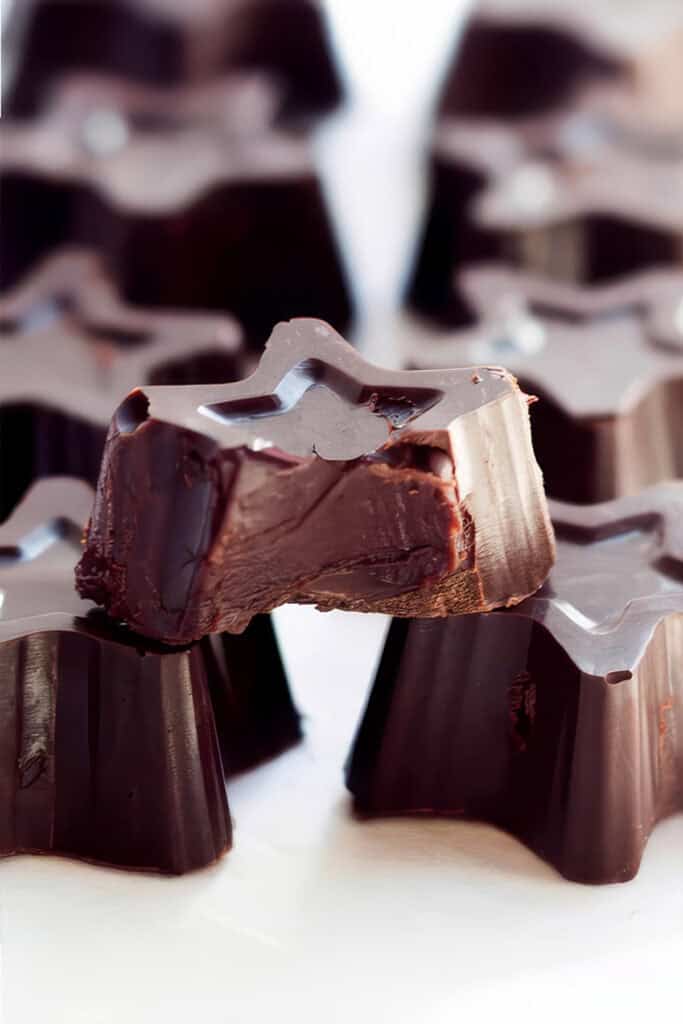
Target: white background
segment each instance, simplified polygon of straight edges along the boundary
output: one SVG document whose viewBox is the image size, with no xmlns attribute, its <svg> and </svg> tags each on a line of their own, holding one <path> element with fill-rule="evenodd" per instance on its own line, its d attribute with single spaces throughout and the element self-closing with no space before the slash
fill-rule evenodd
<svg viewBox="0 0 683 1024">
<path fill-rule="evenodd" d="M 661 1012 L 674 1022 L 683 1016 L 683 880 L 683 816 L 665 822 L 653 834 L 638 880 L 624 886 L 589 888 L 567 883 L 513 839 L 489 827 L 455 822 L 353 822 L 342 780 L 342 767 L 375 665 L 386 625 L 383 617 L 320 613 L 292 606 L 276 613 L 295 696 L 306 718 L 307 741 L 277 761 L 230 784 L 229 797 L 236 824 L 234 851 L 214 868 L 178 879 L 139 876 L 47 858 L 20 858 L 0 863 L 0 922 L 3 1024 L 82 1024 L 206 1022 L 349 1022 L 561 1021 L 604 1014 L 605 1020 L 640 1021 Z M 355 102 L 323 131 L 319 154 L 364 313 L 360 336 L 367 350 L 391 359 L 396 302 L 418 224 L 422 199 L 420 168 L 426 111 L 451 43 L 459 4 L 438 0 L 339 0 L 328 5 Z"/>
</svg>

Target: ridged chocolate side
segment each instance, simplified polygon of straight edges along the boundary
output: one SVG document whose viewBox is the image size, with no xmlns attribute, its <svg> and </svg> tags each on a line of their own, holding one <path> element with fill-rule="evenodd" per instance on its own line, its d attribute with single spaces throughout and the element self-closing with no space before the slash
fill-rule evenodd
<svg viewBox="0 0 683 1024">
<path fill-rule="evenodd" d="M 0 733 L 0 854 L 55 853 L 124 867 L 179 873 L 211 863 L 231 846 L 231 829 L 204 665 L 198 649 L 160 656 L 65 630 L 29 635 L 0 644 Z"/>
<path fill-rule="evenodd" d="M 126 867 L 180 873 L 212 862 L 230 845 L 231 831 L 224 780 L 282 752 L 301 738 L 300 717 L 292 701 L 271 620 L 257 617 L 241 637 L 213 637 L 191 647 L 175 649 L 144 641 L 80 599 L 73 586 L 73 568 L 81 548 L 82 528 L 93 498 L 91 487 L 76 479 L 52 477 L 36 484 L 7 523 L 0 527 L 0 687 L 0 856 L 24 852 L 54 853 Z"/>
<path fill-rule="evenodd" d="M 512 832 L 570 879 L 590 883 L 624 882 L 636 875 L 648 837 L 657 821 L 683 807 L 683 704 L 683 614 L 671 616 L 657 628 L 636 671 L 602 678 L 581 672 L 543 626 L 508 612 L 455 618 L 441 621 L 393 621 L 371 696 L 349 760 L 346 780 L 360 814 L 433 814 L 473 818 L 490 822 Z"/>
<path fill-rule="evenodd" d="M 540 592 L 514 609 L 475 616 L 392 623 L 377 676 L 348 764 L 347 783 L 361 814 L 428 814 L 462 816 L 488 821 L 512 832 L 570 879 L 594 883 L 624 881 L 636 875 L 645 844 L 656 822 L 683 805 L 683 482 L 672 482 L 617 501 L 585 507 L 550 503 L 558 541 L 558 561 Z"/>
<path fill-rule="evenodd" d="M 225 775 L 228 778 L 275 757 L 300 741 L 303 735 L 300 715 L 293 701 L 271 617 L 263 614 L 254 618 L 244 632 L 238 636 L 226 633 L 201 640 L 201 649 L 206 669 Z"/>
</svg>

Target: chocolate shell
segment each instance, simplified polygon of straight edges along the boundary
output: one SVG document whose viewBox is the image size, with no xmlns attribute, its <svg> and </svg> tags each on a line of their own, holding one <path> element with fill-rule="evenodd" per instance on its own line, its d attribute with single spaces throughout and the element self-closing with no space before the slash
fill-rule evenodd
<svg viewBox="0 0 683 1024">
<path fill-rule="evenodd" d="M 143 634 L 178 644 L 220 630 L 240 632 L 253 616 L 286 602 L 315 603 L 319 608 L 431 615 L 480 610 L 521 600 L 543 583 L 555 555 L 541 480 L 530 445 L 527 400 L 506 371 L 484 367 L 442 372 L 391 372 L 367 364 L 327 325 L 313 319 L 277 325 L 256 372 L 240 384 L 195 388 L 143 388 L 132 393 L 112 419 L 84 554 L 77 571 L 78 589 Z"/>
<path fill-rule="evenodd" d="M 418 340 L 412 334 L 402 353 L 407 366 L 424 369 L 502 361 L 520 381 L 522 388 L 540 398 L 531 408 L 532 436 L 548 494 L 577 503 L 600 501 L 639 491 L 643 486 L 683 475 L 683 272 L 671 269 L 643 272 L 606 287 L 579 288 L 516 272 L 501 265 L 471 267 L 459 276 L 459 286 L 480 326 Z"/>
<path fill-rule="evenodd" d="M 256 620 L 253 633 L 227 640 L 219 657 L 204 645 L 173 649 L 143 640 L 78 598 L 73 588 L 73 567 L 79 553 L 82 528 L 93 499 L 87 484 L 68 478 L 52 478 L 36 485 L 9 521 L 0 528 L 0 732 L 0 854 L 54 853 L 121 867 L 179 873 L 211 863 L 231 846 L 231 830 L 211 696 L 229 775 L 283 750 L 300 736 L 298 715 L 292 705 L 269 620 Z"/>
<path fill-rule="evenodd" d="M 14 64 L 5 95 L 5 112 L 12 117 L 35 115 L 56 81 L 63 73 L 75 70 L 106 72 L 153 85 L 172 87 L 205 81 L 235 69 L 264 72 L 278 79 L 286 101 L 287 115 L 300 117 L 323 114 L 337 105 L 343 93 L 329 41 L 324 14 L 316 0 L 100 0 L 24 0 L 13 5 L 8 20 L 6 50 L 12 53 Z"/>
<path fill-rule="evenodd" d="M 59 249 L 15 288 L 0 298 L 0 520 L 4 520 L 33 479 L 50 474 L 72 474 L 96 483 L 109 419 L 119 402 L 140 382 L 175 384 L 233 380 L 241 376 L 246 366 L 240 326 L 229 316 L 134 308 L 121 301 L 95 253 L 81 249 Z"/>
<path fill-rule="evenodd" d="M 96 247 L 126 300 L 141 305 L 228 311 L 244 325 L 249 343 L 260 351 L 275 321 L 304 313 L 322 316 L 343 330 L 351 318 L 350 300 L 331 222 L 308 142 L 302 136 L 271 129 L 272 91 L 249 76 L 191 92 L 180 98 L 111 81 L 68 81 L 55 91 L 53 100 L 34 120 L 4 120 L 0 130 L 0 183 L 2 198 L 0 286 L 11 287 L 52 249 L 71 242 Z"/>
<path fill-rule="evenodd" d="M 595 92 L 638 113 L 641 122 L 682 124 L 680 53 L 683 42 L 683 14 L 677 0 L 654 0 L 648 3 L 625 3 L 620 0 L 596 0 L 588 5 L 561 0 L 483 0 L 477 3 L 456 45 L 440 98 L 439 110 L 442 115 L 511 119 L 573 107 L 585 92 Z"/>
<path fill-rule="evenodd" d="M 665 263 L 680 265 L 683 257 L 683 148 L 680 138 L 665 142 L 642 139 L 636 130 L 619 124 L 588 104 L 572 111 L 511 122 L 482 119 L 443 119 L 434 133 L 431 155 L 428 211 L 407 296 L 408 302 L 416 311 L 451 324 L 471 323 L 466 296 L 452 286 L 453 274 L 474 263 L 499 261 L 553 279 L 578 284 L 612 283 L 625 275 Z"/>
<path fill-rule="evenodd" d="M 348 765 L 347 783 L 361 815 L 431 814 L 473 818 L 493 823 L 514 834 L 568 878 L 591 883 L 626 881 L 636 874 L 647 839 L 657 821 L 683 808 L 683 702 L 683 483 L 669 483 L 618 501 L 587 507 L 550 503 L 558 544 L 557 564 L 536 596 L 510 610 L 435 620 L 394 621 Z"/>
</svg>

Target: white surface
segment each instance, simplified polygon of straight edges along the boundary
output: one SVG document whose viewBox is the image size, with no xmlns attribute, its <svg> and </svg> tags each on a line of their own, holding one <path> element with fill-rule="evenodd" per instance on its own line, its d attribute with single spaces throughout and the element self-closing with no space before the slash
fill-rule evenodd
<svg viewBox="0 0 683 1024">
<path fill-rule="evenodd" d="M 350 819 L 340 771 L 384 629 L 384 619 L 288 607 L 277 614 L 299 703 L 307 718 L 308 739 L 300 748 L 229 786 L 236 826 L 234 851 L 215 868 L 178 879 L 138 876 L 55 860 L 23 858 L 0 864 L 5 1024 L 43 1022 L 71 1024 L 173 1024 L 190 1020 L 254 1024 L 265 1022 L 452 1022 L 464 1020 L 563 1021 L 581 1009 L 591 1019 L 600 1006 L 611 1020 L 641 1020 L 643 1013 L 670 1006 L 669 1020 L 680 1020 L 683 887 L 680 868 L 683 818 L 671 820 L 654 833 L 638 880 L 624 886 L 591 888 L 568 884 L 514 840 L 488 827 L 460 823 L 393 821 L 360 824 Z"/>
<path fill-rule="evenodd" d="M 353 822 L 342 780 L 342 767 L 387 625 L 381 617 L 318 613 L 307 608 L 285 608 L 275 615 L 296 697 L 307 718 L 307 739 L 298 749 L 229 785 L 229 797 L 236 824 L 234 851 L 216 867 L 178 880 L 138 876 L 51 859 L 21 858 L 0 863 L 1 1024 L 172 1024 L 189 1021 L 240 1024 L 369 1021 L 424 1024 L 482 1020 L 531 1022 L 597 1019 L 631 1021 L 666 1011 L 668 1020 L 681 1020 L 683 997 L 680 962 L 683 950 L 682 816 L 656 829 L 637 880 L 625 886 L 589 888 L 567 883 L 514 840 L 489 827 L 452 822 Z M 419 119 L 448 49 L 455 3 L 428 0 L 403 6 L 384 0 L 339 0 L 332 6 L 337 34 L 357 96 L 357 105 L 327 129 L 319 147 L 332 198 L 368 313 L 361 333 L 368 350 L 392 355 L 393 309 L 420 214 Z"/>
</svg>

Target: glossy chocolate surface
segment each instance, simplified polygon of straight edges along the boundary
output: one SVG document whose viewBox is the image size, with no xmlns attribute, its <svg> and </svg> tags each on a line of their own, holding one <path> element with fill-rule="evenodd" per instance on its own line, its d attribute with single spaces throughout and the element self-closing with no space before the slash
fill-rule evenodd
<svg viewBox="0 0 683 1024">
<path fill-rule="evenodd" d="M 87 70 L 120 75 L 131 80 L 169 87 L 205 81 L 234 69 L 264 72 L 277 78 L 285 98 L 288 116 L 308 116 L 323 113 L 340 102 L 342 90 L 327 35 L 324 13 L 314 0 L 139 0 L 23 0 L 13 5 L 8 23 L 6 49 L 14 54 L 14 72 L 9 76 L 4 111 L 11 116 L 29 116 L 37 112 L 54 83 L 65 71 Z"/>
<path fill-rule="evenodd" d="M 683 272 L 663 269 L 632 276 L 614 285 L 579 289 L 493 265 L 471 268 L 460 275 L 459 286 L 480 326 L 405 345 L 404 358 L 408 366 L 429 368 L 501 361 L 520 381 L 523 388 L 541 399 L 531 408 L 532 436 L 548 494 L 582 504 L 634 493 L 649 484 L 683 475 Z"/>
<path fill-rule="evenodd" d="M 665 263 L 680 265 L 683 253 L 683 134 L 673 138 L 650 135 L 637 124 L 617 124 L 613 118 L 588 102 L 569 111 L 510 122 L 492 119 L 442 119 L 435 132 L 431 160 L 431 182 L 427 217 L 407 298 L 416 311 L 453 323 L 471 322 L 466 297 L 452 287 L 452 274 L 468 264 L 496 260 L 558 280 L 576 283 L 609 283 L 624 275 Z"/>
<path fill-rule="evenodd" d="M 141 383 L 188 384 L 236 379 L 242 375 L 246 363 L 240 326 L 228 316 L 181 312 L 173 310 L 151 311 L 123 304 L 94 252 L 67 248 L 57 251 L 19 285 L 0 298 L 0 520 L 7 516 L 33 478 L 62 472 L 84 477 L 96 484 L 107 426 L 115 408 L 130 390 Z"/>
<path fill-rule="evenodd" d="M 443 372 L 391 372 L 368 365 L 327 325 L 317 320 L 296 320 L 277 326 L 254 375 L 239 384 L 196 388 L 145 388 L 132 393 L 115 414 L 108 437 L 86 549 L 77 574 L 79 589 L 144 634 L 178 644 L 218 630 L 241 631 L 253 615 L 289 601 L 401 615 L 441 615 L 517 602 L 540 586 L 553 560 L 553 543 L 540 476 L 531 451 L 526 398 L 506 371 L 482 367 Z"/>
<path fill-rule="evenodd" d="M 4 120 L 0 130 L 0 168 L 3 214 L 0 224 L 1 286 L 10 287 L 52 248 L 74 241 L 97 248 L 126 299 L 137 304 L 229 311 L 245 326 L 249 342 L 259 351 L 277 319 L 307 313 L 323 316 L 341 328 L 348 323 L 351 313 L 345 278 L 309 143 L 301 136 L 271 128 L 276 101 L 272 87 L 247 76 L 173 95 L 93 77 L 64 81 L 35 120 Z"/>
<path fill-rule="evenodd" d="M 57 853 L 126 867 L 180 873 L 212 862 L 231 846 L 231 827 L 204 666 L 199 648 L 182 651 L 145 648 L 140 640 L 106 620 L 74 593 L 71 574 L 93 494 L 88 486 L 76 481 L 56 478 L 39 485 L 0 532 L 0 689 L 2 733 L 0 775 L 0 855 L 28 852 Z"/>
<path fill-rule="evenodd" d="M 394 621 L 348 768 L 348 783 L 361 814 L 431 814 L 465 816 L 489 821 L 511 831 L 571 879 L 595 883 L 624 881 L 636 875 L 648 836 L 657 820 L 683 808 L 682 692 L 683 684 L 683 484 L 670 482 L 631 497 L 586 508 L 550 503 L 559 548 L 556 566 L 540 592 L 513 610 L 439 620 Z"/>
<path fill-rule="evenodd" d="M 0 856 L 24 852 L 55 853 L 125 867 L 179 873 L 210 863 L 231 845 L 231 830 L 215 724 L 227 774 L 233 774 L 281 751 L 300 737 L 299 720 L 290 698 L 269 619 L 258 619 L 243 637 L 215 638 L 198 646 L 173 649 L 145 642 L 78 597 L 73 586 L 73 569 L 80 552 L 82 530 L 94 496 L 89 485 L 73 479 L 55 477 L 37 484 L 0 532 L 0 752 Z"/>
</svg>

